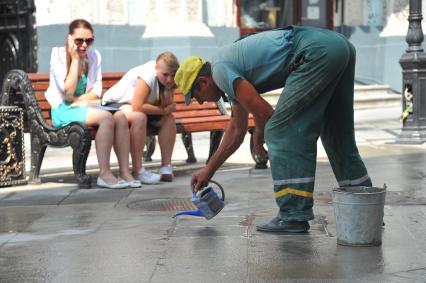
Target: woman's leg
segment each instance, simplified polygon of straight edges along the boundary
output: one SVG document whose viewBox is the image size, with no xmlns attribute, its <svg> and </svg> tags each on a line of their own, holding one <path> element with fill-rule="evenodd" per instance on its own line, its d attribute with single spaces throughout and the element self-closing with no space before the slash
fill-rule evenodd
<svg viewBox="0 0 426 283">
<path fill-rule="evenodd" d="M 158 140 L 161 152 L 161 158 L 162 166 L 169 165 L 171 164 L 171 160 L 175 143 L 176 135 L 176 127 L 174 115 L 170 114 L 164 116 L 158 123 L 159 128 Z"/>
<path fill-rule="evenodd" d="M 130 129 L 130 152 L 132 160 L 132 172 L 133 176 L 137 176 L 139 172 L 142 167 L 142 158 L 146 135 L 147 129 L 147 117 L 145 113 L 132 111 L 132 105 L 124 105 L 120 108 L 126 116 L 127 120 L 131 124 Z"/>
<path fill-rule="evenodd" d="M 110 166 L 110 155 L 114 137 L 114 121 L 111 113 L 107 111 L 92 108 L 88 108 L 87 112 L 86 121 L 86 126 L 98 126 L 98 128 L 95 139 L 96 152 L 99 166 L 100 170 L 99 177 L 104 181 L 109 184 L 114 184 L 118 182 L 117 178 L 112 174 Z"/>
<path fill-rule="evenodd" d="M 129 163 L 130 141 L 129 128 L 127 120 L 125 115 L 122 111 L 118 111 L 113 114 L 114 122 L 115 124 L 114 143 L 113 142 L 115 152 L 118 160 L 120 171 L 120 176 L 127 181 L 131 181 L 135 179 L 132 176 L 129 171 Z"/>
</svg>

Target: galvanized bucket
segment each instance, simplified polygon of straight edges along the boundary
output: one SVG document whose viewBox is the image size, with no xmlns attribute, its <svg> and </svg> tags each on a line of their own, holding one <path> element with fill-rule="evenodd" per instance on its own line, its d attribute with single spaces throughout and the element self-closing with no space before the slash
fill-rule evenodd
<svg viewBox="0 0 426 283">
<path fill-rule="evenodd" d="M 356 187 L 342 187 L 333 189 L 333 202 L 336 226 L 336 231 L 337 243 L 341 245 L 358 246 L 377 246 L 382 244 L 382 229 L 386 188 L 368 187 L 358 186 Z"/>
</svg>

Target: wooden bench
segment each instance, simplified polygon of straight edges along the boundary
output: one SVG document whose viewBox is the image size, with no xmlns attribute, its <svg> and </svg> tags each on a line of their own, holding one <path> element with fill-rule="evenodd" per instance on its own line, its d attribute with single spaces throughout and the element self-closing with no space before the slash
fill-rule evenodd
<svg viewBox="0 0 426 283">
<path fill-rule="evenodd" d="M 26 114 L 24 119 L 25 131 L 30 132 L 31 140 L 31 164 L 29 178 L 29 182 L 40 182 L 39 175 L 45 151 L 47 146 L 60 147 L 72 146 L 73 152 L 73 168 L 75 176 L 80 187 L 91 187 L 91 177 L 86 174 L 86 161 L 97 129 L 92 127 L 84 127 L 76 122 L 60 128 L 53 128 L 50 113 L 50 105 L 46 100 L 44 94 L 49 84 L 49 74 L 28 74 L 20 70 L 11 70 L 6 74 L 3 85 L 0 105 L 16 105 L 24 108 Z M 174 99 L 177 105 L 175 113 L 177 133 L 182 134 L 182 139 L 188 154 L 187 163 L 196 162 L 193 150 L 191 132 L 197 132 L 210 131 L 210 144 L 209 159 L 217 149 L 230 119 L 223 104 L 213 102 L 201 104 L 195 103 L 188 105 L 184 105 L 184 95 L 176 92 Z M 119 81 L 125 73 L 103 73 L 103 92 Z M 154 129 L 148 129 L 149 142 L 143 158 L 149 162 L 155 149 L 155 140 L 154 136 L 158 134 Z M 252 156 L 256 163 L 256 168 L 266 168 L 267 160 L 263 160 L 254 154 L 250 145 Z M 249 122 L 250 133 L 254 126 L 254 120 L 250 117 Z"/>
</svg>

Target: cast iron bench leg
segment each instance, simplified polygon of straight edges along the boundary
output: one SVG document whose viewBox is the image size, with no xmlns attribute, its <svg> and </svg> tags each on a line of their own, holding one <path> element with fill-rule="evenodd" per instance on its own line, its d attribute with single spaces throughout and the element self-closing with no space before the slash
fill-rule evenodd
<svg viewBox="0 0 426 283">
<path fill-rule="evenodd" d="M 80 188 L 91 188 L 91 176 L 86 174 L 86 164 L 87 158 L 89 154 L 91 146 L 91 140 L 90 131 L 86 129 L 82 130 L 81 128 L 75 128 L 71 129 L 68 137 L 69 143 L 73 150 L 73 168 L 75 176 L 78 182 Z"/>
<path fill-rule="evenodd" d="M 143 160 L 146 161 L 152 161 L 152 156 L 155 150 L 156 146 L 156 140 L 155 136 L 148 136 L 146 137 L 146 141 L 145 143 L 146 149 L 143 153 Z"/>
<path fill-rule="evenodd" d="M 223 129 L 218 131 L 210 131 L 210 144 L 209 155 L 206 163 L 208 163 L 208 162 L 213 154 L 214 154 L 219 146 L 224 133 Z"/>
<path fill-rule="evenodd" d="M 40 144 L 40 139 L 36 136 L 31 138 L 31 165 L 29 178 L 29 182 L 34 183 L 40 183 L 41 181 L 39 177 L 40 170 L 47 145 L 43 144 L 44 145 Z"/>
<path fill-rule="evenodd" d="M 197 161 L 195 156 L 194 153 L 192 139 L 192 134 L 190 133 L 182 133 L 181 135 L 182 141 L 184 145 L 187 152 L 188 157 L 186 161 L 188 163 L 196 163 Z"/>
</svg>

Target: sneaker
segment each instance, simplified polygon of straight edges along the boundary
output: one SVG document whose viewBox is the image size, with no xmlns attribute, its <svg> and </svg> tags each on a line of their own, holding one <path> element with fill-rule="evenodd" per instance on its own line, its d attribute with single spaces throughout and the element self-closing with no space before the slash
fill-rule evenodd
<svg viewBox="0 0 426 283">
<path fill-rule="evenodd" d="M 278 216 L 274 218 L 269 222 L 262 224 L 256 226 L 256 230 L 264 232 L 281 232 L 296 233 L 300 233 L 307 232 L 310 228 L 308 221 L 287 221 L 280 219 Z"/>
<path fill-rule="evenodd" d="M 159 173 L 161 176 L 161 181 L 167 182 L 171 182 L 173 180 L 174 174 L 173 176 L 173 171 L 171 165 L 165 165 L 160 168 Z"/>
<path fill-rule="evenodd" d="M 139 171 L 138 178 L 142 184 L 156 184 L 160 181 L 161 177 L 159 174 L 154 173 L 150 171 L 148 171 L 143 168 Z"/>
</svg>

